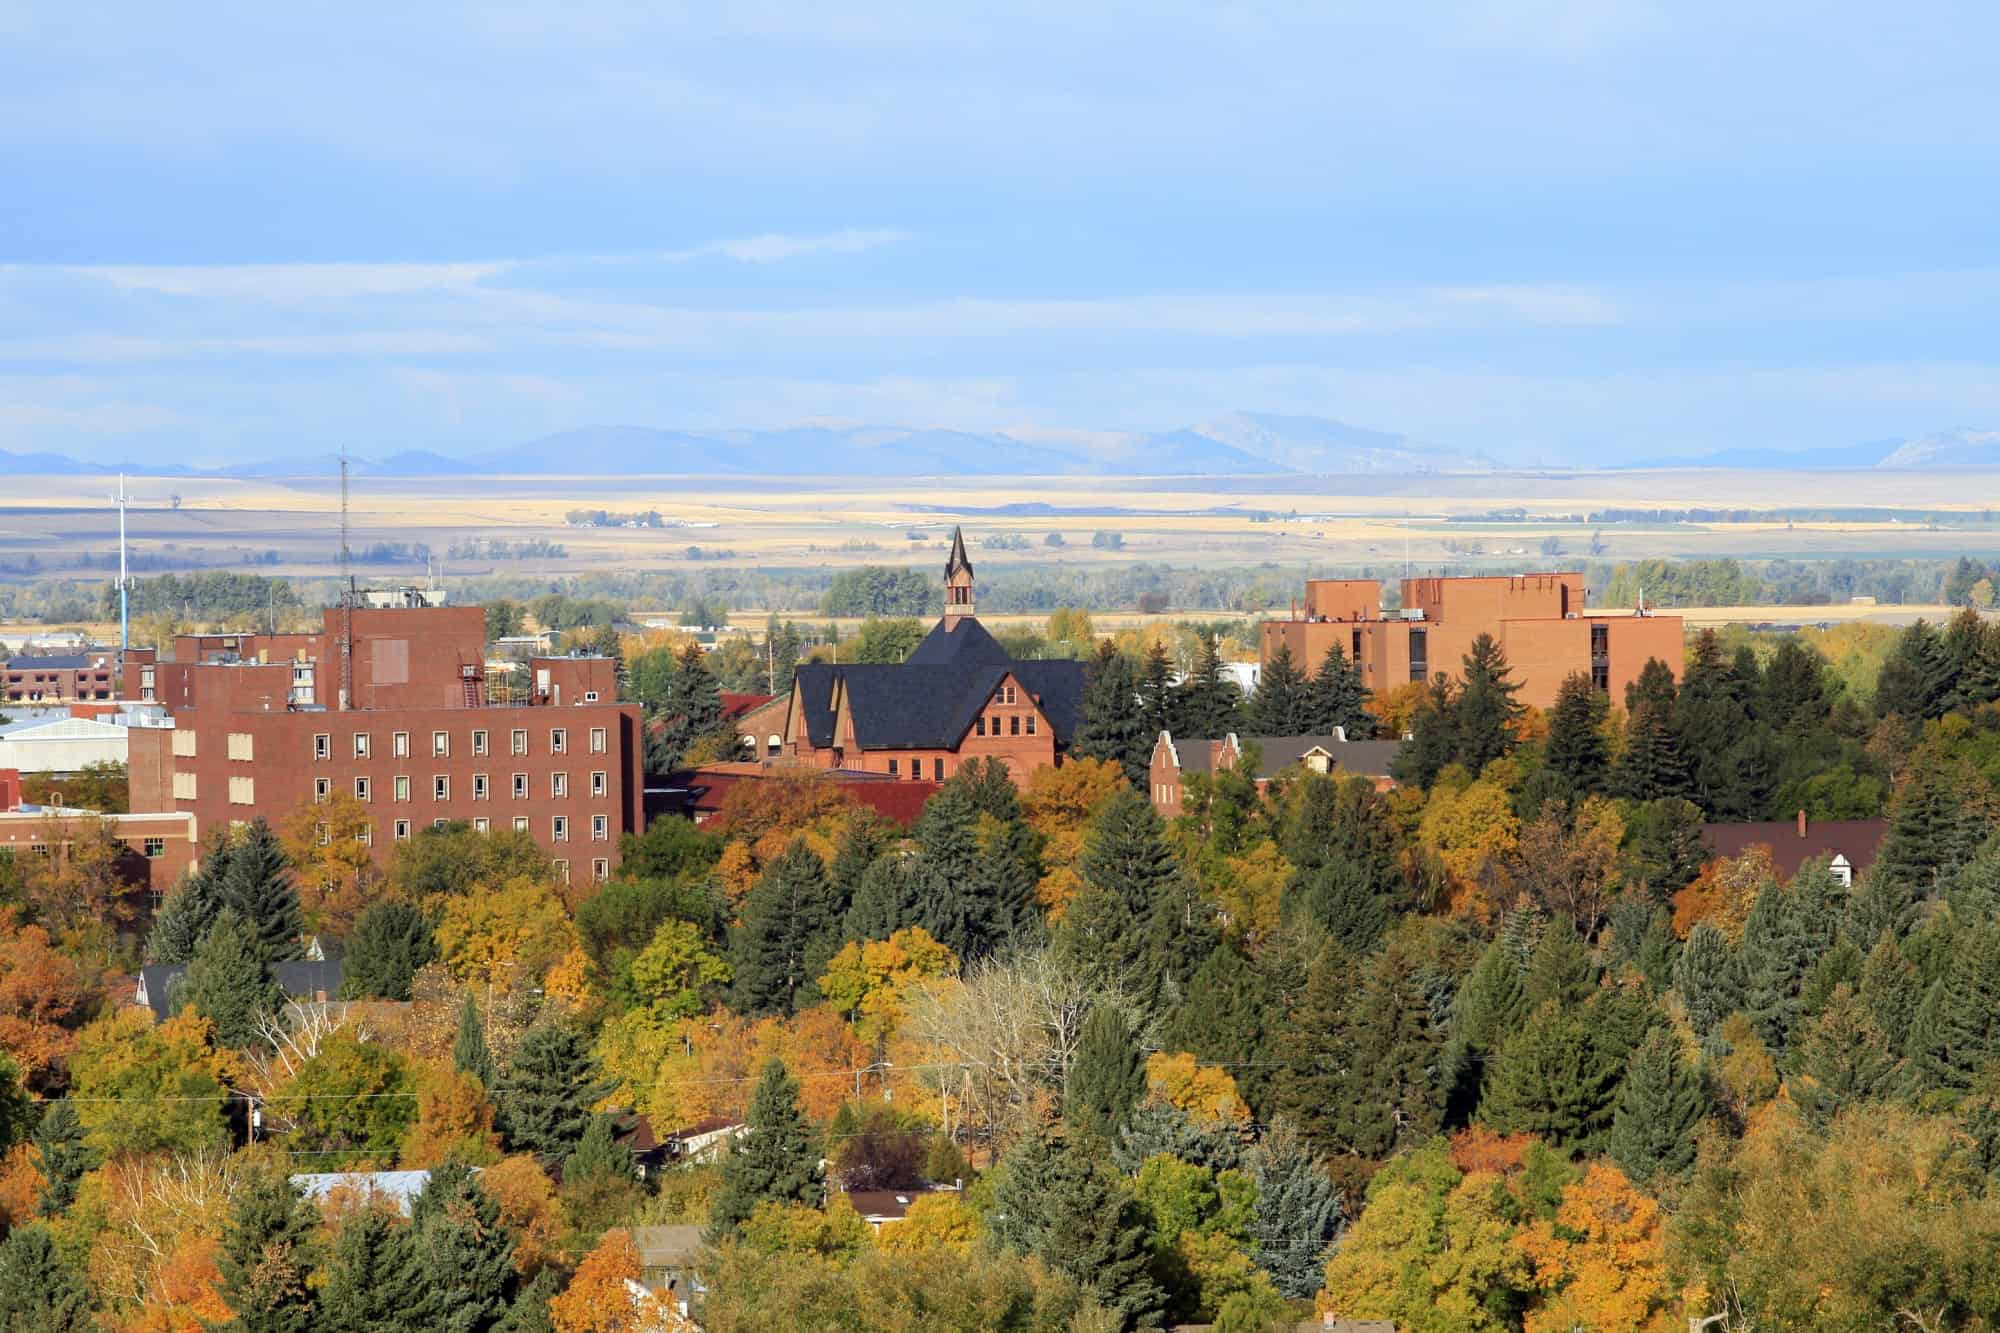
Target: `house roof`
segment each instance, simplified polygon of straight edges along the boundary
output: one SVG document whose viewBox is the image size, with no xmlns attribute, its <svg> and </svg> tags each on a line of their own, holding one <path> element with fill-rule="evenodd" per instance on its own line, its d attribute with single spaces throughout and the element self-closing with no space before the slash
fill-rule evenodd
<svg viewBox="0 0 2000 1333">
<path fill-rule="evenodd" d="M 666 1268 L 686 1266 L 697 1257 L 703 1246 L 701 1227 L 692 1225 L 654 1225 L 631 1227 L 631 1236 L 643 1268 Z"/>
<path fill-rule="evenodd" d="M 1256 745 L 1260 756 L 1258 778 L 1269 779 L 1299 764 L 1316 748 L 1328 752 L 1335 773 L 1373 777 L 1387 776 L 1402 743 L 1398 741 L 1342 741 L 1326 736 L 1298 736 L 1272 737 L 1238 736 L 1238 743 L 1246 748 Z M 1214 764 L 1215 738 L 1171 738 L 1183 772 L 1211 772 Z"/>
<path fill-rule="evenodd" d="M 37 720 L 28 725 L 0 726 L 0 734 L 12 741 L 45 741 L 115 739 L 127 737 L 129 733 L 125 726 L 93 719 L 69 717 L 60 717 L 49 720 Z"/>
<path fill-rule="evenodd" d="M 986 666 L 1011 664 L 1012 660 L 1006 649 L 974 616 L 942 617 L 906 660 L 905 665 L 929 666 L 933 665 Z"/>
<path fill-rule="evenodd" d="M 311 998 L 323 992 L 330 998 L 337 993 L 344 978 L 344 968 L 341 958 L 336 957 L 323 960 L 292 960 L 271 964 L 272 976 L 287 996 L 293 998 Z M 172 990 L 187 970 L 186 964 L 149 964 L 139 970 L 139 993 L 159 1021 L 171 1017 L 174 1011 Z"/>
<path fill-rule="evenodd" d="M 722 706 L 722 715 L 724 720 L 734 720 L 759 708 L 773 700 L 774 696 L 761 693 L 743 693 L 723 691 L 718 693 Z"/>
<path fill-rule="evenodd" d="M 849 1190 L 843 1192 L 854 1210 L 865 1219 L 873 1221 L 899 1221 L 904 1219 L 911 1203 L 927 1194 L 940 1192 L 931 1188 L 919 1187 L 901 1190 Z"/>
<path fill-rule="evenodd" d="M 1799 820 L 1747 823 L 1708 823 L 1703 826 L 1703 839 L 1715 857 L 1737 858 L 1758 844 L 1770 848 L 1775 871 L 1788 880 L 1810 859 L 1843 855 L 1857 876 L 1873 865 L 1887 831 L 1888 820 L 1879 819 L 1807 821 L 1802 834 Z"/>
<path fill-rule="evenodd" d="M 688 816 L 720 810 L 730 790 L 738 784 L 766 780 L 780 775 L 781 766 L 749 762 L 709 765 L 668 775 L 664 789 L 649 787 L 649 795 L 661 798 L 656 803 L 649 798 L 647 816 L 671 813 Z M 827 770 L 814 768 L 806 771 L 829 774 L 853 800 L 906 827 L 919 816 L 925 803 L 940 787 L 937 782 L 900 779 L 887 775 L 841 769 Z"/>
<path fill-rule="evenodd" d="M 108 659 L 101 655 L 72 654 L 68 655 L 33 656 L 17 656 L 6 662 L 6 669 L 12 671 L 35 670 L 75 670 L 108 667 Z"/>
<path fill-rule="evenodd" d="M 1008 662 L 1004 659 L 998 664 L 964 662 L 884 664 L 804 664 L 796 670 L 808 737 L 817 749 L 833 745 L 835 682 L 844 683 L 859 745 L 865 749 L 938 749 L 956 746 L 1002 680 L 1011 673 L 1036 700 L 1049 721 L 1057 745 L 1067 745 L 1080 720 L 1084 682 L 1084 665 L 1071 661 Z M 962 621 L 960 632 L 976 621 Z"/>
</svg>

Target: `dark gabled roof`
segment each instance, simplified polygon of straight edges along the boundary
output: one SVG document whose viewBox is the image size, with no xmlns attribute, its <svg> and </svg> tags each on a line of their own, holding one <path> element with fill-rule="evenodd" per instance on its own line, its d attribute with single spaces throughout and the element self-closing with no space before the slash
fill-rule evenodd
<svg viewBox="0 0 2000 1333">
<path fill-rule="evenodd" d="M 287 996 L 293 998 L 311 998 L 322 992 L 330 999 L 337 994 L 344 978 L 344 965 L 339 957 L 322 960 L 293 960 L 272 964 L 272 975 Z M 150 964 L 140 968 L 141 985 L 145 988 L 147 1005 L 159 1021 L 173 1016 L 175 999 L 172 992 L 187 970 L 185 965 Z"/>
<path fill-rule="evenodd" d="M 1005 648 L 975 617 L 942 618 L 906 660 L 905 665 L 925 666 L 942 665 L 976 666 L 1009 665 L 1013 661 Z"/>
<path fill-rule="evenodd" d="M 1703 826 L 1704 840 L 1715 857 L 1735 858 L 1760 844 L 1771 849 L 1774 868 L 1782 879 L 1790 879 L 1807 860 L 1843 854 L 1857 876 L 1874 864 L 1887 831 L 1887 820 L 1878 819 L 1809 821 L 1802 837 L 1796 820 L 1749 823 L 1708 823 Z"/>
<path fill-rule="evenodd" d="M 844 682 L 860 747 L 870 749 L 931 749 L 955 747 L 1003 678 L 1010 673 L 1038 700 L 1060 746 L 1066 746 L 1080 721 L 1084 680 L 1083 664 L 1071 661 L 1008 662 L 1003 649 L 999 663 L 965 662 L 882 664 L 802 664 L 795 671 L 807 735 L 816 749 L 833 745 L 834 718 L 832 698 L 835 682 Z M 999 644 L 979 630 L 996 649 Z M 961 633 L 975 620 L 961 623 Z"/>
</svg>

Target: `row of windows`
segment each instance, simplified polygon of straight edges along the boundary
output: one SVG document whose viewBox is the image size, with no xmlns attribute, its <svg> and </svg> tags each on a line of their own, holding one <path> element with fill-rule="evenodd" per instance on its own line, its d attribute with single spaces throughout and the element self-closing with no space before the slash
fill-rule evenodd
<svg viewBox="0 0 2000 1333">
<path fill-rule="evenodd" d="M 908 761 L 908 775 L 911 780 L 922 780 L 924 759 L 920 756 L 911 756 Z M 932 758 L 933 780 L 940 782 L 945 781 L 945 760 L 940 757 Z M 887 762 L 887 774 L 892 777 L 901 777 L 901 767 L 898 758 L 890 758 Z"/>
<path fill-rule="evenodd" d="M 1003 718 L 997 715 L 990 718 L 982 714 L 976 721 L 976 734 L 980 736 L 999 736 L 1003 734 L 1002 726 Z M 1024 734 L 1024 717 L 1016 713 L 1004 719 L 1010 725 L 1005 734 L 1018 736 Z M 1037 716 L 1030 714 L 1025 716 L 1025 735 L 1037 735 Z"/>
<path fill-rule="evenodd" d="M 509 735 L 510 754 L 520 756 L 530 755 L 530 733 L 528 728 L 513 728 Z M 371 732 L 351 733 L 351 754 L 354 759 L 370 759 L 372 750 Z M 477 758 L 490 754 L 490 731 L 476 728 L 470 732 L 470 753 Z M 440 730 L 431 732 L 431 757 L 449 757 L 452 741 L 451 732 Z M 390 757 L 409 757 L 412 733 L 397 731 L 390 734 Z M 316 733 L 312 739 L 314 760 L 331 759 L 334 737 L 329 733 Z M 567 727 L 554 727 L 548 731 L 548 754 L 567 754 Z M 608 748 L 608 730 L 602 726 L 589 729 L 588 752 L 594 754 L 606 753 Z"/>
<path fill-rule="evenodd" d="M 549 773 L 549 799 L 567 799 L 569 795 L 569 772 Z M 511 776 L 512 799 L 523 800 L 531 799 L 531 774 L 514 772 Z M 405 802 L 411 800 L 411 778 L 407 775 L 396 775 L 391 778 L 391 800 Z M 608 772 L 599 770 L 589 773 L 589 794 L 592 799 L 601 799 L 608 795 Z M 471 800 L 490 800 L 491 786 L 488 773 L 472 774 Z M 365 802 L 373 800 L 373 779 L 367 775 L 353 778 L 353 793 L 356 799 Z M 449 775 L 434 775 L 432 800 L 447 801 L 451 799 L 451 780 Z M 315 801 L 323 802 L 331 797 L 332 778 L 315 778 Z"/>
<path fill-rule="evenodd" d="M 591 819 L 590 840 L 596 842 L 610 841 L 609 816 L 595 814 Z M 552 816 L 550 828 L 551 842 L 566 842 L 570 840 L 570 822 L 567 816 Z M 412 820 L 400 817 L 392 822 L 392 835 L 397 842 L 411 838 Z M 355 831 L 354 840 L 364 845 L 372 844 L 373 825 L 366 825 Z M 514 832 L 531 833 L 531 819 L 525 815 L 512 820 Z M 320 823 L 316 825 L 319 844 L 326 845 L 331 841 L 331 830 L 328 824 Z M 491 819 L 480 817 L 470 821 L 476 833 L 491 832 Z M 432 821 L 435 828 L 444 828 L 450 822 L 442 817 Z M 148 839 L 148 856 L 163 854 L 154 852 L 150 845 L 157 839 Z"/>
</svg>

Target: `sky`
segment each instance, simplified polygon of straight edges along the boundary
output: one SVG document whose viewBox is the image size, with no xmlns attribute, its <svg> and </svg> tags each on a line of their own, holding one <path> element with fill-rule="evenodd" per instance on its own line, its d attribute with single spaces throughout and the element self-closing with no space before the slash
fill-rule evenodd
<svg viewBox="0 0 2000 1333">
<path fill-rule="evenodd" d="M 579 426 L 771 427 L 821 418 L 1062 438 L 1178 427 L 1237 410 L 1312 414 L 1526 463 L 1617 462 L 1740 447 L 1808 448 L 1999 425 L 2000 8 L 1973 3 L 1768 0 L 1433 0 L 1429 3 L 748 3 L 151 3 L 14 0 L 0 6 L 0 449 L 208 464 L 319 453 L 480 452 Z"/>
</svg>

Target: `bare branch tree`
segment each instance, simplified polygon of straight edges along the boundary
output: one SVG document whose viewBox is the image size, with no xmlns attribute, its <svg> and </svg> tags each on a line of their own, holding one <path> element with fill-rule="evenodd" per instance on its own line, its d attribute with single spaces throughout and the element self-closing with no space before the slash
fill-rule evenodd
<svg viewBox="0 0 2000 1333">
<path fill-rule="evenodd" d="M 278 1012 L 261 1014 L 257 1021 L 259 1041 L 245 1053 L 257 1091 L 267 1095 L 294 1078 L 302 1067 L 318 1055 L 327 1040 L 354 1022 L 348 1003 L 290 1000 Z M 357 1040 L 370 1039 L 365 1028 L 356 1028 Z"/>
</svg>

